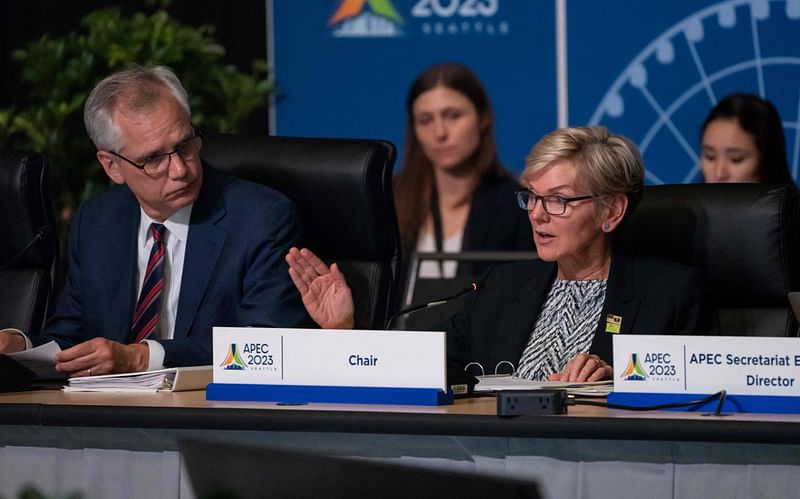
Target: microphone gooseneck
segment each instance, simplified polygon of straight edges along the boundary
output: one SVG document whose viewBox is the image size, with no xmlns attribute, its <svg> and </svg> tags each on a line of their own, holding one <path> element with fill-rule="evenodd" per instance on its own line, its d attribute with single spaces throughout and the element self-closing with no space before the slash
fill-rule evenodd
<svg viewBox="0 0 800 499">
<path fill-rule="evenodd" d="M 0 265 L 0 270 L 4 270 L 12 268 L 41 240 L 48 236 L 51 229 L 48 225 L 42 225 L 37 231 L 31 239 L 22 250 L 21 250 L 15 255 L 8 259 L 4 264 Z"/>
<path fill-rule="evenodd" d="M 412 306 L 401 310 L 389 318 L 384 329 L 390 330 L 395 320 L 404 315 L 408 315 L 421 310 L 442 305 L 469 292 L 477 292 L 483 284 L 477 280 L 473 280 L 470 285 L 452 295 L 435 300 Z"/>
</svg>

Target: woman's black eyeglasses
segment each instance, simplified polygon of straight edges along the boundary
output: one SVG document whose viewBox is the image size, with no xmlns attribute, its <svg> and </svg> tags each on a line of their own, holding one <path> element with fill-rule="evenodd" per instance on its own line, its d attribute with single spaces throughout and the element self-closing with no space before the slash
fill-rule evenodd
<svg viewBox="0 0 800 499">
<path fill-rule="evenodd" d="M 568 203 L 595 198 L 597 196 L 588 195 L 572 197 L 564 197 L 559 195 L 541 196 L 529 190 L 520 190 L 515 193 L 518 206 L 522 209 L 530 212 L 534 210 L 536 205 L 537 200 L 541 200 L 545 212 L 551 215 L 564 215 Z"/>
</svg>

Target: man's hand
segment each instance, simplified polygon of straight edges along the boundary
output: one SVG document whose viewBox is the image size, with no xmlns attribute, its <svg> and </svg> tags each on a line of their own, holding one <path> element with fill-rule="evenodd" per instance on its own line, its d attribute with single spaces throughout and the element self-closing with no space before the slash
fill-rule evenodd
<svg viewBox="0 0 800 499">
<path fill-rule="evenodd" d="M 587 381 L 591 382 L 611 379 L 613 375 L 613 367 L 594 354 L 581 353 L 577 355 L 566 364 L 562 372 L 553 374 L 547 378 L 551 381 L 574 382 L 582 382 Z"/>
<path fill-rule="evenodd" d="M 149 347 L 146 342 L 128 345 L 97 337 L 72 347 L 56 354 L 56 370 L 67 373 L 72 377 L 143 371 L 147 369 L 149 364 Z"/>
<path fill-rule="evenodd" d="M 24 337 L 15 330 L 10 330 L 7 329 L 0 331 L 0 353 L 7 354 L 18 352 L 26 349 L 26 343 Z"/>
<path fill-rule="evenodd" d="M 343 275 L 335 263 L 329 267 L 312 252 L 307 249 L 291 248 L 285 259 L 289 265 L 289 274 L 296 287 L 300 292 L 304 306 L 313 320 L 323 328 L 330 329 L 351 329 L 354 325 L 354 308 L 351 291 Z"/>
</svg>

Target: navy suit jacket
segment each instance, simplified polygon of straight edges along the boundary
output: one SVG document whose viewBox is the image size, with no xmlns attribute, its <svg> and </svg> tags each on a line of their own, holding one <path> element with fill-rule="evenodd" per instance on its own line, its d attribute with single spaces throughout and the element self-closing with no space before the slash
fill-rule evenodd
<svg viewBox="0 0 800 499">
<path fill-rule="evenodd" d="M 590 350 L 612 364 L 612 334 L 606 331 L 608 315 L 621 317 L 621 334 L 687 334 L 716 332 L 719 328 L 717 311 L 711 304 L 700 272 L 694 268 L 663 260 L 615 253 L 612 258 L 603 308 Z M 493 268 L 480 279 L 482 286 L 478 293 L 467 295 L 463 311 L 452 317 L 445 326 L 448 337 L 448 358 L 462 366 L 473 361 L 481 363 L 488 374 L 493 373 L 496 365 L 501 361 L 509 361 L 517 366 L 557 273 L 556 263 L 538 260 L 505 264 Z"/>
<path fill-rule="evenodd" d="M 271 189 L 204 167 L 203 184 L 192 210 L 173 340 L 159 340 L 165 351 L 164 366 L 177 366 L 210 364 L 212 360 L 212 326 L 254 326 L 313 327 L 297 291 L 290 279 L 284 257 L 291 246 L 300 246 L 300 230 L 294 206 L 287 198 Z M 137 233 L 140 220 L 140 207 L 132 192 L 126 186 L 120 186 L 85 203 L 74 216 L 69 237 L 69 273 L 54 314 L 39 337 L 30 337 L 35 345 L 55 338 L 63 349 L 98 336 L 128 344 L 131 318 L 137 297 Z"/>
</svg>

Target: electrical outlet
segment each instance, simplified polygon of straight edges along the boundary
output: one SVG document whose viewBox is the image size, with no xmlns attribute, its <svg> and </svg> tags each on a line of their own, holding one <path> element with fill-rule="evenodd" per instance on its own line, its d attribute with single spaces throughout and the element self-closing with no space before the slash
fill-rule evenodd
<svg viewBox="0 0 800 499">
<path fill-rule="evenodd" d="M 567 395 L 566 390 L 530 390 L 526 391 L 503 391 L 498 393 L 497 398 L 497 415 L 504 417 L 527 415 L 544 415 L 567 414 L 567 408 L 566 403 Z"/>
</svg>

